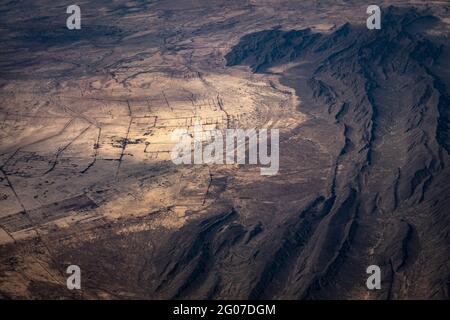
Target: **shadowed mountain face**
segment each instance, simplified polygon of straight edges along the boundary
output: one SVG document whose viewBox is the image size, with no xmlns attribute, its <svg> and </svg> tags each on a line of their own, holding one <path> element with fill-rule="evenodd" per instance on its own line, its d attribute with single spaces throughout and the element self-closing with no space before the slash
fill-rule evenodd
<svg viewBox="0 0 450 320">
<path fill-rule="evenodd" d="M 356 298 L 360 296 L 354 285 L 364 266 L 375 264 L 382 268 L 385 284 L 379 294 L 380 298 L 449 298 L 448 274 L 450 220 L 448 208 L 450 191 L 449 174 L 449 101 L 448 42 L 427 34 L 428 27 L 439 23 L 437 19 L 422 12 L 391 7 L 385 11 L 381 30 L 368 31 L 365 27 L 346 24 L 329 34 L 318 34 L 308 30 L 291 31 L 269 30 L 244 36 L 226 57 L 229 66 L 241 64 L 250 66 L 254 72 L 271 72 L 275 66 L 289 63 L 291 67 L 280 74 L 283 83 L 294 88 L 302 100 L 298 108 L 312 118 L 307 125 L 296 129 L 308 135 L 314 130 L 317 143 L 325 145 L 330 138 L 329 133 L 339 137 L 338 150 L 332 155 L 335 166 L 334 175 L 329 184 L 329 192 L 317 198 L 311 206 L 303 209 L 298 217 L 306 227 L 293 224 L 286 228 L 292 228 L 294 246 L 302 246 L 279 271 L 276 267 L 284 260 L 278 256 L 260 287 L 253 291 L 253 297 L 302 298 Z M 289 273 L 283 285 L 271 286 L 280 273 Z"/>
</svg>

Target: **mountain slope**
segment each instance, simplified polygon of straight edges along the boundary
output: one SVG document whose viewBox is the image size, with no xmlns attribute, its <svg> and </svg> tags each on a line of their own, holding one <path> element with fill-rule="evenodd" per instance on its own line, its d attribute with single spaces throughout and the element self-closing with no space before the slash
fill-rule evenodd
<svg viewBox="0 0 450 320">
<path fill-rule="evenodd" d="M 298 128 L 308 136 L 311 130 L 333 132 L 341 137 L 340 151 L 335 154 L 335 175 L 330 181 L 330 192 L 323 196 L 329 204 L 305 247 L 293 260 L 286 271 L 289 275 L 282 289 L 266 294 L 271 297 L 312 298 L 366 297 L 361 285 L 366 267 L 373 263 L 381 266 L 384 279 L 382 291 L 374 293 L 378 298 L 448 298 L 449 227 L 448 200 L 450 185 L 448 181 L 449 112 L 448 79 L 444 79 L 441 61 L 449 57 L 444 51 L 449 42 L 426 34 L 429 28 L 439 26 L 439 21 L 425 12 L 391 7 L 384 11 L 382 30 L 368 30 L 364 27 L 346 24 L 329 34 L 318 34 L 308 30 L 292 31 L 270 30 L 244 36 L 226 57 L 229 66 L 240 64 L 249 65 L 254 72 L 271 72 L 273 66 L 289 63 L 295 65 L 281 74 L 283 83 L 294 88 L 301 99 L 299 109 L 311 117 L 314 128 L 308 129 Z M 330 137 L 318 136 L 316 143 L 323 144 Z"/>
</svg>

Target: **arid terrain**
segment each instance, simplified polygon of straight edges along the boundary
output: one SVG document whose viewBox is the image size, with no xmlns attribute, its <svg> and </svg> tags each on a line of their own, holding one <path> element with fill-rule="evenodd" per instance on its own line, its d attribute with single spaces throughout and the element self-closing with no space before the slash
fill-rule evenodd
<svg viewBox="0 0 450 320">
<path fill-rule="evenodd" d="M 450 3 L 446 1 L 378 1 L 382 11 L 382 30 L 368 30 L 366 24 L 368 3 L 361 1 L 227 0 L 81 1 L 81 30 L 66 29 L 68 2 L 37 0 L 29 1 L 3 1 L 0 6 L 0 299 L 450 299 Z M 280 165 L 278 175 L 262 176 L 258 165 L 176 165 L 171 161 L 172 133 L 178 129 L 191 130 L 198 120 L 206 132 L 215 129 L 280 129 Z M 380 265 L 382 278 L 381 290 L 368 290 L 366 268 L 371 265 Z M 66 268 L 72 264 L 81 267 L 81 290 L 68 290 Z"/>
</svg>

